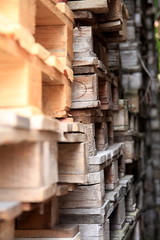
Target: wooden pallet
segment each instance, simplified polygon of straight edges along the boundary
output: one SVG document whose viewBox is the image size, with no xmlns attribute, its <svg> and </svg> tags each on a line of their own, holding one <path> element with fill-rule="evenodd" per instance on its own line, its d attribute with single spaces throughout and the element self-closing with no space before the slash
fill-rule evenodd
<svg viewBox="0 0 160 240">
<path fill-rule="evenodd" d="M 3 169 L 0 182 L 1 200 L 8 200 L 12 199 L 16 201 L 27 201 L 31 202 L 42 201 L 52 196 L 56 193 L 56 184 L 58 180 L 57 155 L 57 142 L 59 137 L 58 132 L 58 123 L 56 120 L 52 120 L 42 117 L 42 116 L 30 119 L 18 117 L 10 112 L 9 114 L 1 113 L 1 127 L 4 138 L 2 140 L 0 149 L 1 155 L 1 168 Z M 17 136 L 21 137 L 15 139 L 15 143 L 13 140 Z M 9 142 L 13 144 L 8 145 Z M 7 164 L 9 160 L 10 164 Z"/>
</svg>

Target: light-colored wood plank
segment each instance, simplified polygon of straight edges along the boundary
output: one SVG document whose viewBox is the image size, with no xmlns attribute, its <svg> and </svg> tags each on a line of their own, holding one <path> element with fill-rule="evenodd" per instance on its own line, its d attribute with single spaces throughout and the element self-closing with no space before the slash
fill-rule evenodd
<svg viewBox="0 0 160 240">
<path fill-rule="evenodd" d="M 106 0 L 100 0 L 96 2 L 94 2 L 91 0 L 85 0 L 81 1 L 68 1 L 68 3 L 72 10 L 89 10 L 95 13 L 106 13 L 108 10 L 108 4 Z"/>
</svg>

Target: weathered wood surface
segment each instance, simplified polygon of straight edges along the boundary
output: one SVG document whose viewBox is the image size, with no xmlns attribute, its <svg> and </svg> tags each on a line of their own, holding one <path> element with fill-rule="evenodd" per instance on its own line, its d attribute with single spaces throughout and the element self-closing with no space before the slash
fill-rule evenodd
<svg viewBox="0 0 160 240">
<path fill-rule="evenodd" d="M 81 240 L 81 237 L 79 232 L 78 234 L 77 234 L 72 238 L 73 237 L 69 238 L 71 237 L 67 238 L 66 237 L 64 238 L 65 237 L 60 238 L 62 237 L 58 238 L 56 237 L 54 238 L 49 238 L 51 237 L 45 238 L 47 237 L 43 238 L 40 239 L 44 240 Z M 19 237 L 14 239 L 17 240 L 32 240 L 33 238 L 26 238 L 22 237 L 23 238 Z M 39 238 L 35 238 L 33 239 L 38 240 L 39 240 Z"/>
<path fill-rule="evenodd" d="M 114 111 L 114 131 L 123 131 L 128 130 L 129 126 L 129 121 L 128 106 L 128 101 L 126 100 L 127 101 L 121 100 L 119 100 L 119 109 L 118 111 Z"/>
<path fill-rule="evenodd" d="M 80 224 L 79 226 L 82 238 L 83 239 L 92 239 L 96 240 L 101 239 L 105 239 L 105 240 L 109 239 L 110 233 L 109 224 L 109 220 L 106 220 L 104 224 L 103 225 L 95 224 Z"/>
<path fill-rule="evenodd" d="M 109 166 L 105 168 L 105 189 L 108 190 L 113 190 L 117 187 L 119 183 L 118 168 L 118 160 L 117 160 L 113 162 L 111 162 L 113 163 Z"/>
<path fill-rule="evenodd" d="M 76 143 L 70 144 L 64 143 L 60 143 L 58 147 L 58 156 L 59 172 L 60 178 L 59 176 L 60 181 L 63 181 L 63 176 L 67 178 L 66 180 L 69 181 L 71 175 L 73 175 L 75 177 L 75 181 L 77 184 L 76 176 L 76 174 L 78 178 L 78 175 L 84 175 L 88 173 L 88 158 L 87 147 L 87 143 Z M 65 157 L 65 162 L 64 160 Z"/>
<path fill-rule="evenodd" d="M 64 238 L 71 239 L 69 238 L 74 238 L 74 237 L 77 233 L 78 235 L 79 229 L 77 225 L 73 225 L 69 224 L 71 225 L 57 225 L 51 230 L 47 229 L 29 230 L 16 230 L 15 235 L 15 237 L 19 239 L 20 238 L 38 238 L 42 239 L 47 238 L 47 239 Z"/>
<path fill-rule="evenodd" d="M 72 100 L 73 102 L 86 101 L 93 101 L 98 100 L 98 79 L 96 74 L 92 74 L 94 75 L 78 75 L 74 76 L 74 81 L 72 87 Z"/>
<path fill-rule="evenodd" d="M 83 26 L 79 28 L 74 28 L 74 39 L 73 44 L 74 60 L 73 64 L 74 68 L 76 66 L 93 65 L 97 65 L 98 63 L 98 59 L 95 53 L 93 53 L 93 38 L 92 27 L 90 26 Z"/>
<path fill-rule="evenodd" d="M 94 2 L 91 0 L 84 0 L 82 1 L 68 1 L 68 3 L 71 9 L 74 10 L 89 10 L 95 13 L 106 13 L 108 10 L 108 5 L 107 0 L 100 0 L 96 2 Z"/>
<path fill-rule="evenodd" d="M 84 124 L 86 136 L 87 136 L 88 147 L 88 151 L 89 157 L 94 156 L 95 156 L 97 152 L 96 148 L 95 139 L 95 125 L 92 123 L 88 124 Z"/>
<path fill-rule="evenodd" d="M 110 203 L 107 199 L 101 208 L 86 208 L 68 209 L 60 209 L 60 221 L 63 223 L 68 222 L 66 223 L 73 224 L 104 224 L 104 223 L 106 219 L 106 214 L 108 210 L 109 212 L 110 207 Z"/>
<path fill-rule="evenodd" d="M 104 186 L 104 182 L 101 182 L 101 183 L 89 185 L 80 185 L 72 192 L 65 196 L 61 198 L 60 205 L 61 208 L 95 208 L 93 207 L 97 208 L 102 206 L 104 202 L 103 200 L 105 193 Z"/>
<path fill-rule="evenodd" d="M 97 151 L 103 151 L 107 150 L 108 146 L 108 128 L 107 123 L 103 122 L 101 123 L 96 123 L 95 126 L 95 137 L 96 147 Z"/>
</svg>

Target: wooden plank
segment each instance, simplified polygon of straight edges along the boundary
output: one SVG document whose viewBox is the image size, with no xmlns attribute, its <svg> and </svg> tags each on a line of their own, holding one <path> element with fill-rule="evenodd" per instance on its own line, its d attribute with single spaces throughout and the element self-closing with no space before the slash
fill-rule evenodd
<svg viewBox="0 0 160 240">
<path fill-rule="evenodd" d="M 101 109 L 104 110 L 112 109 L 113 104 L 112 100 L 113 96 L 112 95 L 111 84 L 107 81 L 99 81 L 98 85 L 99 89 L 99 99 L 101 103 Z"/>
<path fill-rule="evenodd" d="M 85 176 L 88 172 L 88 161 L 87 144 L 85 143 L 78 143 L 68 144 L 62 143 L 64 144 L 59 144 L 58 149 L 58 159 L 60 180 L 62 183 L 64 178 L 65 178 L 65 182 L 74 183 L 83 183 L 85 179 L 86 181 L 86 176 Z M 65 162 L 64 159 L 64 155 L 65 157 Z"/>
<path fill-rule="evenodd" d="M 117 160 L 113 162 L 112 163 L 112 164 L 106 168 L 105 169 L 105 184 L 106 182 L 105 186 L 106 190 L 113 190 L 117 187 L 119 182 L 118 171 L 118 160 Z"/>
<path fill-rule="evenodd" d="M 15 233 L 15 237 L 19 239 L 20 238 L 39 238 L 41 239 L 45 238 L 49 239 L 60 238 L 72 238 L 77 234 L 78 234 L 79 229 L 77 225 L 73 225 L 69 224 L 70 225 L 56 225 L 53 229 L 49 230 L 45 229 L 33 230 L 16 230 Z"/>
<path fill-rule="evenodd" d="M 73 33 L 74 37 L 73 44 L 74 60 L 73 64 L 74 68 L 76 66 L 93 65 L 97 65 L 98 63 L 98 59 L 96 55 L 96 54 L 93 53 L 93 38 L 92 27 L 90 26 L 84 26 L 79 28 L 75 27 Z"/>
<path fill-rule="evenodd" d="M 73 102 L 86 101 L 93 101 L 98 100 L 98 79 L 96 74 L 92 74 L 94 75 L 78 75 L 74 76 L 74 81 L 72 87 L 72 100 Z"/>
<path fill-rule="evenodd" d="M 65 11 L 66 14 L 62 13 L 64 12 L 63 8 L 58 5 L 58 7 L 50 0 L 39 0 L 37 3 L 36 23 L 38 26 L 51 25 L 68 25 L 68 27 L 72 28 L 73 24 L 73 14 L 70 10 L 70 13 L 69 10 Z"/>
<path fill-rule="evenodd" d="M 60 203 L 60 207 L 63 208 L 89 208 L 100 207 L 104 204 L 103 199 L 105 193 L 104 188 L 104 183 L 99 183 L 101 184 L 87 185 L 79 185 L 76 190 L 61 198 Z"/>
<path fill-rule="evenodd" d="M 70 238 L 56 238 L 58 237 L 54 238 L 41 238 L 41 240 L 81 240 L 80 233 L 76 234 L 73 238 L 68 237 Z M 27 240 L 32 239 L 32 238 L 15 238 L 15 240 Z M 40 238 L 34 238 L 36 240 L 37 239 L 37 240 Z"/>
<path fill-rule="evenodd" d="M 95 133 L 96 149 L 99 151 L 103 151 L 107 150 L 108 146 L 108 128 L 107 123 L 103 122 L 101 123 L 96 123 L 95 126 Z"/>
<path fill-rule="evenodd" d="M 128 101 L 126 100 L 119 100 L 119 111 L 115 111 L 114 114 L 114 131 L 124 131 L 128 130 L 129 126 L 129 120 L 128 105 Z"/>
<path fill-rule="evenodd" d="M 31 202 L 41 202 L 46 200 L 56 195 L 57 188 L 57 184 L 52 184 L 52 185 L 48 187 L 30 188 L 0 188 L 0 200 L 3 201 L 10 201 L 10 199 L 15 200 L 13 201 Z"/>
<path fill-rule="evenodd" d="M 98 239 L 109 239 L 110 232 L 109 227 L 109 218 L 108 221 L 107 219 L 103 225 L 95 224 L 80 224 L 79 226 L 82 238 L 83 239 L 89 239 L 87 240 L 95 239 L 93 240 Z"/>
<path fill-rule="evenodd" d="M 13 219 L 19 215 L 22 211 L 22 205 L 18 202 L 0 202 L 0 219 L 3 220 L 8 220 Z"/>
<path fill-rule="evenodd" d="M 1 154 L 0 168 L 2 172 L 0 179 L 0 188 L 27 188 L 47 186 L 57 182 L 57 144 L 53 142 L 51 146 L 49 142 L 45 142 L 43 143 L 22 143 L 19 145 L 15 145 L 1 146 L 0 150 Z"/>
<path fill-rule="evenodd" d="M 73 40 L 72 38 L 73 34 L 73 30 L 68 28 L 66 25 L 54 25 L 52 26 L 38 26 L 36 29 L 36 33 L 35 35 L 36 41 L 46 48 L 49 52 L 55 56 L 60 57 L 60 59 L 63 57 L 68 58 L 69 61 L 72 61 L 73 57 L 73 47 L 72 49 L 73 44 Z"/>
<path fill-rule="evenodd" d="M 95 13 L 106 13 L 108 10 L 108 4 L 106 0 L 102 0 L 95 2 L 94 2 L 91 0 L 85 0 L 81 1 L 68 1 L 68 3 L 72 10 L 89 10 Z"/>
<path fill-rule="evenodd" d="M 88 152 L 89 156 L 93 156 L 96 155 L 97 149 L 96 151 L 95 138 L 95 125 L 92 123 L 88 124 L 84 124 L 85 130 L 87 137 L 88 148 Z"/>
<path fill-rule="evenodd" d="M 71 84 L 70 80 L 65 79 L 64 85 L 58 86 L 52 85 L 45 83 L 43 85 L 43 99 L 42 97 L 43 105 L 43 110 L 44 114 L 45 114 L 52 117 L 68 117 L 67 110 L 68 112 L 71 106 Z M 54 95 L 53 93 L 54 91 Z"/>
<path fill-rule="evenodd" d="M 66 222 L 72 224 L 104 224 L 106 219 L 106 214 L 108 211 L 110 207 L 110 203 L 107 199 L 101 208 L 86 208 L 68 209 L 60 209 L 60 216 L 61 222 Z"/>
</svg>

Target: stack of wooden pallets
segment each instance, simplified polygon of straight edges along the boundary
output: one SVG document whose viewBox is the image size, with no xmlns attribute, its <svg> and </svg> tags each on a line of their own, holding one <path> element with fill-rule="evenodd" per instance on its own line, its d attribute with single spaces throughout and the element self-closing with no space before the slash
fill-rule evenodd
<svg viewBox="0 0 160 240">
<path fill-rule="evenodd" d="M 68 1 L 68 5 L 62 1 L 54 0 L 5 0 L 0 3 L 0 74 L 1 78 L 0 103 L 0 202 L 0 240 L 24 240 L 31 239 L 59 240 L 139 240 L 141 235 L 141 211 L 143 203 L 143 176 L 139 174 L 144 170 L 143 157 L 143 136 L 140 132 L 140 118 L 139 97 L 138 93 L 142 85 L 142 72 L 136 43 L 132 43 L 135 39 L 135 24 L 133 18 L 132 1 L 114 0 L 110 1 L 104 0 L 94 1 L 90 0 Z"/>
<path fill-rule="evenodd" d="M 84 124 L 89 145 L 89 168 L 88 181 L 84 184 L 80 184 L 76 190 L 63 197 L 60 202 L 60 221 L 63 223 L 67 222 L 71 224 L 75 223 L 79 225 L 81 234 L 83 240 L 87 239 L 129 239 L 134 229 L 139 227 L 139 222 L 140 210 L 138 204 L 139 196 L 136 200 L 136 190 L 138 196 L 139 192 L 133 182 L 134 176 L 128 171 L 131 175 L 127 175 L 126 166 L 127 160 L 132 163 L 140 153 L 139 149 L 136 150 L 136 140 L 139 148 L 139 136 L 136 131 L 138 118 L 131 112 L 126 100 L 119 100 L 120 80 L 121 65 L 120 64 L 120 52 L 118 44 L 126 39 L 125 27 L 128 16 L 127 8 L 122 1 L 115 1 L 108 4 L 108 11 L 105 7 L 107 2 L 101 1 L 101 6 L 93 10 L 95 3 L 87 1 L 69 1 L 69 5 L 74 12 L 75 23 L 73 47 L 74 55 L 73 67 L 74 71 L 74 80 L 73 85 L 71 114 L 74 120 Z M 139 235 L 135 235 L 132 239 L 136 239 Z"/>
</svg>

